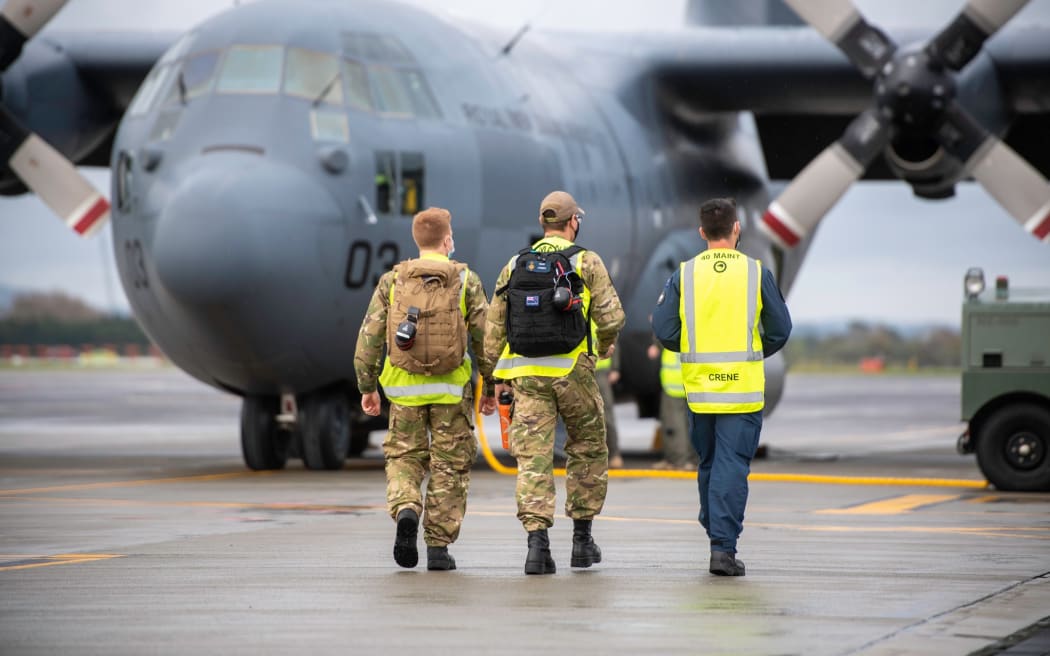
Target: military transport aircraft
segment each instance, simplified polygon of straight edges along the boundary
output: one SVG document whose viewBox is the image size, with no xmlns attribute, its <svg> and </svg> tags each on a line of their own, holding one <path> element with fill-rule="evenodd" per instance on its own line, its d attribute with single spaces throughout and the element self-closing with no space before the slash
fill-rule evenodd
<svg viewBox="0 0 1050 656">
<path fill-rule="evenodd" d="M 413 213 L 429 205 L 448 207 L 454 216 L 458 257 L 474 266 L 490 286 L 508 255 L 537 237 L 536 204 L 550 189 L 569 189 L 589 214 L 579 241 L 603 254 L 628 312 L 621 344 L 625 384 L 645 413 L 655 406 L 657 371 L 644 354 L 651 339 L 647 316 L 669 272 L 702 247 L 695 229 L 696 206 L 715 194 L 737 197 L 744 227 L 741 249 L 770 265 L 785 292 L 790 289 L 818 221 L 858 178 L 900 178 L 922 198 L 950 197 L 957 182 L 974 176 L 1035 238 L 1050 240 L 1050 149 L 1046 148 L 1050 112 L 1050 25 L 1008 25 L 1024 0 L 971 0 L 944 30 L 887 34 L 865 21 L 849 0 L 692 2 L 682 29 L 632 35 L 521 31 L 512 38 L 415 7 L 381 0 L 261 0 L 231 8 L 177 38 L 153 34 L 37 34 L 64 0 L 6 0 L 1 19 L 0 193 L 34 192 L 78 233 L 95 231 L 110 214 L 119 272 L 132 309 L 146 332 L 174 363 L 199 380 L 242 397 L 241 437 L 245 462 L 253 469 L 282 468 L 291 453 L 313 469 L 334 469 L 366 447 L 369 422 L 358 410 L 352 363 L 356 332 L 378 275 L 415 252 L 408 227 Z M 112 207 L 70 164 L 110 165 Z M 783 361 L 767 360 L 767 407 L 775 406 L 785 380 Z M 769 181 L 795 179 L 772 201 Z"/>
</svg>

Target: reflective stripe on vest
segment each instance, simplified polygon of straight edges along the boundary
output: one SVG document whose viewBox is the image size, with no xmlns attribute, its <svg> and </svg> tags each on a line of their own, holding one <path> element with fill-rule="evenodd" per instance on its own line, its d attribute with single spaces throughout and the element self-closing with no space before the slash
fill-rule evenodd
<svg viewBox="0 0 1050 656">
<path fill-rule="evenodd" d="M 742 413 L 760 411 L 764 406 L 764 372 L 759 323 L 761 308 L 761 263 L 732 249 L 709 249 L 681 265 L 681 297 L 679 311 L 682 327 L 680 344 L 683 382 L 690 410 L 697 413 Z"/>
<path fill-rule="evenodd" d="M 506 380 L 527 376 L 538 376 L 561 377 L 571 372 L 580 354 L 588 351 L 588 338 L 584 338 L 571 353 L 531 358 L 512 353 L 506 343 L 494 370 L 494 377 Z M 563 250 L 573 245 L 570 241 L 557 237 L 543 239 L 533 244 L 533 248 L 543 243 L 553 245 L 559 250 Z M 582 256 L 585 251 L 580 251 L 568 259 L 582 280 Z M 589 318 L 590 298 L 589 288 L 585 284 L 581 296 L 584 314 Z M 513 272 L 518 256 L 517 254 L 511 258 L 507 269 Z"/>
<path fill-rule="evenodd" d="M 472 369 L 472 360 L 466 352 L 461 365 L 451 372 L 441 375 L 415 374 L 394 366 L 386 356 L 379 381 L 387 398 L 393 403 L 406 406 L 419 406 L 433 404 L 453 404 L 462 401 L 465 385 L 470 380 Z M 466 282 L 469 270 L 465 268 L 460 273 L 461 285 L 460 308 L 465 320 L 467 313 L 465 297 Z M 391 285 L 390 299 L 392 303 L 394 289 Z"/>
<path fill-rule="evenodd" d="M 663 391 L 669 396 L 675 398 L 685 398 L 686 392 L 683 382 L 681 361 L 678 353 L 667 349 L 663 349 L 661 357 L 661 363 L 660 380 Z"/>
</svg>

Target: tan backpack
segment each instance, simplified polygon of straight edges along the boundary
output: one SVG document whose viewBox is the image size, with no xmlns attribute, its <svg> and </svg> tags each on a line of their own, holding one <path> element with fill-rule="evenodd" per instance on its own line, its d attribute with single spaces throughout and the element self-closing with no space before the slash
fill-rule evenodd
<svg viewBox="0 0 1050 656">
<path fill-rule="evenodd" d="M 395 281 L 391 290 L 391 301 L 387 321 L 387 340 L 388 354 L 393 365 L 411 373 L 429 375 L 447 374 L 461 365 L 467 348 L 468 338 L 461 303 L 468 267 L 462 263 L 424 259 L 406 260 L 394 267 Z M 415 320 L 415 337 L 410 348 L 403 350 L 397 344 L 396 337 L 399 326 L 408 320 L 410 312 Z"/>
</svg>

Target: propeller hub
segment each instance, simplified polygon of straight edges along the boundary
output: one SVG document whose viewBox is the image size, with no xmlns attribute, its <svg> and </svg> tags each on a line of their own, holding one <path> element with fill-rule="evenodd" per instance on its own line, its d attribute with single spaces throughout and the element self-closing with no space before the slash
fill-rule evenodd
<svg viewBox="0 0 1050 656">
<path fill-rule="evenodd" d="M 956 85 L 952 73 L 920 47 L 900 49 L 893 59 L 884 65 L 876 80 L 875 92 L 877 105 L 882 116 L 893 123 L 900 130 L 911 133 L 930 134 L 939 122 L 944 112 L 956 95 Z"/>
</svg>

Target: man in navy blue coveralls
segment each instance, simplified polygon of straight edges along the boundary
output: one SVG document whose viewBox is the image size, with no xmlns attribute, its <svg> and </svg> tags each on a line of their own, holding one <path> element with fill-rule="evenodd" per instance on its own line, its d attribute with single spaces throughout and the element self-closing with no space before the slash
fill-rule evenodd
<svg viewBox="0 0 1050 656">
<path fill-rule="evenodd" d="M 744 563 L 736 559 L 737 540 L 742 530 L 748 491 L 747 475 L 758 444 L 762 420 L 762 409 L 750 412 L 726 413 L 690 413 L 690 438 L 700 457 L 698 480 L 700 503 L 699 521 L 707 532 L 711 548 L 710 572 L 720 575 L 741 576 L 745 573 Z M 782 295 L 771 272 L 763 266 L 761 270 L 761 309 L 759 317 L 762 352 L 754 357 L 768 358 L 783 347 L 791 331 L 791 319 Z M 708 252 L 716 248 L 734 258 L 741 231 L 733 199 L 715 199 L 702 205 L 700 234 L 708 243 Z M 655 335 L 665 348 L 677 352 L 682 351 L 682 325 L 680 303 L 682 292 L 682 267 L 667 280 L 652 316 L 652 325 Z M 696 300 L 696 315 L 702 314 L 704 298 Z"/>
</svg>

